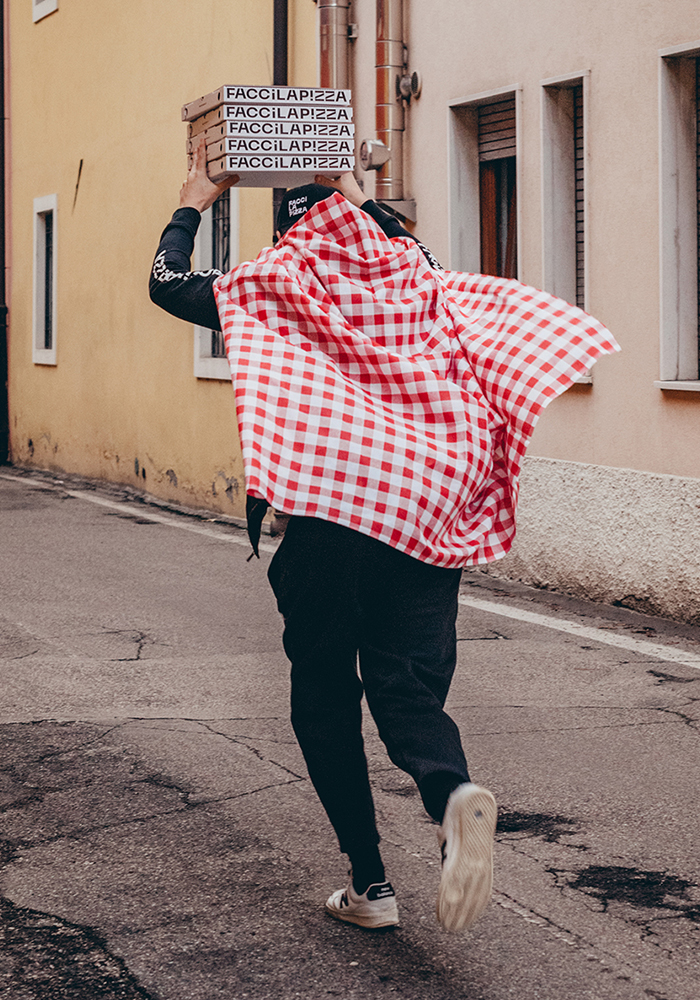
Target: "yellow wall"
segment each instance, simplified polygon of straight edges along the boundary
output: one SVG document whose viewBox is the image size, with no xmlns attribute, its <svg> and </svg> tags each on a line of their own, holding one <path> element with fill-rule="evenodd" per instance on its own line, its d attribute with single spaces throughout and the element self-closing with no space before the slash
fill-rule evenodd
<svg viewBox="0 0 700 1000">
<path fill-rule="evenodd" d="M 135 485 L 161 497 L 241 516 L 244 508 L 243 472 L 231 384 L 193 377 L 193 327 L 164 314 L 148 299 L 148 275 L 160 233 L 177 205 L 179 188 L 185 176 L 185 127 L 180 118 L 180 105 L 225 83 L 271 83 L 273 67 L 273 0 L 132 0 L 128 3 L 60 0 L 58 11 L 33 25 L 29 2 L 14 0 L 10 5 L 11 230 L 10 397 L 12 461 Z M 56 193 L 57 197 L 57 367 L 32 363 L 32 254 L 33 198 Z M 315 83 L 314 0 L 292 0 L 290 7 L 290 83 Z M 272 227 L 271 191 L 247 189 L 240 191 L 240 259 L 255 256 L 270 239 Z M 80 159 L 84 165 L 76 198 L 76 184 Z"/>
</svg>

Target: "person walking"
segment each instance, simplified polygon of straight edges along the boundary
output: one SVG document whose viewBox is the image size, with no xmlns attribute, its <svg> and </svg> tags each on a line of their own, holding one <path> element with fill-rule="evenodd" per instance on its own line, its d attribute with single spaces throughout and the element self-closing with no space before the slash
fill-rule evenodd
<svg viewBox="0 0 700 1000">
<path fill-rule="evenodd" d="M 256 554 L 261 521 L 269 504 L 288 516 L 286 531 L 267 573 L 284 620 L 284 647 L 291 664 L 291 719 L 311 780 L 351 866 L 349 884 L 330 895 L 325 908 L 334 918 L 372 929 L 399 923 L 395 891 L 385 873 L 362 735 L 362 693 L 391 760 L 414 779 L 427 812 L 437 824 L 442 865 L 435 912 L 443 928 L 454 931 L 471 926 L 487 905 L 492 889 L 492 849 L 498 811 L 492 793 L 471 780 L 458 728 L 444 708 L 456 663 L 456 620 L 462 568 L 504 555 L 512 541 L 520 462 L 540 409 L 601 355 L 618 348 L 604 327 L 574 308 L 516 282 L 444 273 L 431 252 L 376 203 L 365 198 L 352 174 L 287 191 L 278 213 L 278 244 L 225 275 L 188 269 L 200 216 L 236 178 L 215 185 L 207 178 L 204 145 L 199 146 L 180 196 L 180 206 L 162 235 L 149 281 L 152 301 L 181 319 L 225 332 L 246 472 L 249 533 Z"/>
</svg>

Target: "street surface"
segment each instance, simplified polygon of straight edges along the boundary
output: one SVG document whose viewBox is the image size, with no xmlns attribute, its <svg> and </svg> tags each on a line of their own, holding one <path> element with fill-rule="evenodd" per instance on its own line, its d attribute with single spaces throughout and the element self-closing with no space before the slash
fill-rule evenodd
<svg viewBox="0 0 700 1000">
<path fill-rule="evenodd" d="M 164 1000 L 374 998 L 397 997 L 419 1000 L 699 1000 L 700 866 L 699 801 L 700 629 L 466 574 L 459 620 L 460 658 L 448 706 L 461 729 L 473 778 L 493 790 L 500 807 L 494 900 L 472 931 L 448 936 L 434 921 L 434 899 L 440 869 L 435 827 L 425 816 L 412 782 L 390 763 L 368 719 L 366 737 L 387 871 L 397 891 L 402 926 L 375 934 L 335 922 L 323 913 L 324 899 L 347 881 L 347 865 L 311 787 L 288 720 L 288 666 L 281 647 L 282 627 L 264 574 L 274 545 L 268 537 L 261 561 L 252 561 L 240 527 L 146 503 L 118 488 L 0 468 L 0 903 L 2 910 L 0 997 L 4 1000 Z"/>
</svg>

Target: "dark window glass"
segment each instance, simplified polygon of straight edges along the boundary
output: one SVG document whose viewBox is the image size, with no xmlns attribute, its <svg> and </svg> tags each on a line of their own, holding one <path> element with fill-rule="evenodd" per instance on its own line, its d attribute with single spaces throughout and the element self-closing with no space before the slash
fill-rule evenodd
<svg viewBox="0 0 700 1000">
<path fill-rule="evenodd" d="M 214 203 L 212 207 L 212 266 L 225 273 L 230 269 L 230 191 L 225 191 Z M 211 357 L 226 357 L 226 353 L 223 332 L 211 330 Z"/>
<path fill-rule="evenodd" d="M 212 207 L 212 266 L 226 273 L 230 268 L 230 191 L 225 191 L 214 203 Z"/>
<path fill-rule="evenodd" d="M 53 212 L 49 211 L 43 214 L 44 230 L 44 289 L 43 320 L 44 332 L 43 343 L 44 349 L 51 350 L 53 346 Z"/>
</svg>

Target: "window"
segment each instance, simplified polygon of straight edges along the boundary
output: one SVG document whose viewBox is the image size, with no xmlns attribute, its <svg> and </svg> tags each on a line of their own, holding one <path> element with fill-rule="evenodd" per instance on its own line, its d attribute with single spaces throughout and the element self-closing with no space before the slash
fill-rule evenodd
<svg viewBox="0 0 700 1000">
<path fill-rule="evenodd" d="M 195 244 L 195 269 L 200 270 L 217 269 L 225 273 L 238 263 L 238 234 L 239 230 L 238 191 L 232 188 L 223 193 L 209 210 L 203 213 Z M 219 331 L 215 331 L 196 326 L 194 334 L 194 373 L 196 377 L 229 380 L 231 376 L 225 350 L 223 334 Z"/>
<path fill-rule="evenodd" d="M 33 21 L 35 23 L 58 9 L 58 0 L 32 0 L 32 9 Z"/>
<path fill-rule="evenodd" d="M 660 88 L 661 162 L 660 166 L 661 244 L 661 339 L 660 380 L 654 383 L 658 388 L 700 391 L 699 351 L 700 301 L 698 260 L 700 252 L 698 205 L 700 194 L 700 127 L 700 41 L 690 46 L 680 46 L 660 52 Z"/>
<path fill-rule="evenodd" d="M 515 96 L 509 95 L 478 106 L 478 126 L 481 272 L 508 278 L 517 276 L 516 209 L 516 141 Z"/>
<path fill-rule="evenodd" d="M 584 117 L 588 74 L 580 74 L 569 78 L 543 81 L 542 100 L 542 159 L 544 287 L 550 292 L 581 308 L 586 308 L 586 265 L 585 134 Z"/>
<path fill-rule="evenodd" d="M 585 310 L 587 301 L 586 264 L 586 193 L 585 118 L 589 72 L 542 81 L 542 201 L 543 223 L 543 285 L 546 290 Z M 590 371 L 576 378 L 576 383 L 593 383 Z"/>
<path fill-rule="evenodd" d="M 57 195 L 51 195 L 34 200 L 34 257 L 33 282 L 33 363 L 52 365 L 56 365 L 56 275 L 57 271 L 56 248 L 56 229 Z"/>
<path fill-rule="evenodd" d="M 450 103 L 450 205 L 449 214 L 450 236 L 450 267 L 458 270 L 487 273 L 514 278 L 518 276 L 518 212 L 517 192 L 519 172 L 517 152 L 519 108 L 519 88 L 511 88 L 475 95 Z"/>
</svg>

